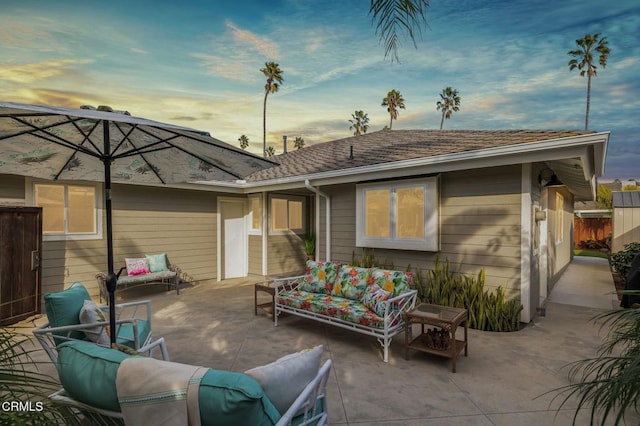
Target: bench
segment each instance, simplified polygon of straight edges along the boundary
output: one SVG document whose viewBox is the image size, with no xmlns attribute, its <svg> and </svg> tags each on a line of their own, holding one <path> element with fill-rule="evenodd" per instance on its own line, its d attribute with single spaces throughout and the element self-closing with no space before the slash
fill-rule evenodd
<svg viewBox="0 0 640 426">
<path fill-rule="evenodd" d="M 156 255 L 148 255 L 143 258 L 125 258 L 125 267 L 122 267 L 118 273 L 117 285 L 117 289 L 125 290 L 137 286 L 151 284 L 163 284 L 167 285 L 167 290 L 175 289 L 179 296 L 179 284 L 182 271 L 178 266 L 169 264 L 166 253 Z M 100 295 L 100 303 L 103 299 L 108 300 L 107 279 L 107 274 L 101 272 L 96 274 Z M 126 271 L 126 275 L 121 274 Z"/>
<path fill-rule="evenodd" d="M 274 310 L 275 308 L 274 323 L 278 326 L 278 316 L 283 313 L 294 315 L 332 325 L 377 338 L 383 349 L 383 361 L 388 363 L 388 351 L 393 336 L 404 332 L 404 313 L 416 306 L 417 290 L 413 289 L 413 274 L 409 272 L 387 270 L 376 268 L 360 268 L 333 262 L 323 262 L 307 261 L 307 270 L 305 275 L 275 279 L 273 283 L 275 295 Z"/>
</svg>

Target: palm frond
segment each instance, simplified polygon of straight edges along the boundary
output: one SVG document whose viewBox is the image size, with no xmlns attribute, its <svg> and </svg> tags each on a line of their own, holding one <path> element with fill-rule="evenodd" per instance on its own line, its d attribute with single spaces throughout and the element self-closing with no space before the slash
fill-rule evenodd
<svg viewBox="0 0 640 426">
<path fill-rule="evenodd" d="M 376 34 L 379 34 L 380 40 L 384 42 L 385 48 L 385 59 L 391 54 L 393 60 L 399 61 L 398 53 L 399 39 L 399 34 L 405 33 L 406 37 L 410 38 L 417 49 L 416 35 L 421 33 L 422 26 L 427 26 L 426 13 L 430 5 L 428 0 L 371 0 L 371 4 L 369 13 L 376 24 Z"/>
</svg>

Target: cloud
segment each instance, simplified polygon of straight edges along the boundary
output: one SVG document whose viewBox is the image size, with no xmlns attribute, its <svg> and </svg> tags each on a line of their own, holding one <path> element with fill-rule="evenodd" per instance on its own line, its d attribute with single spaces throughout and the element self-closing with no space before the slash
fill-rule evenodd
<svg viewBox="0 0 640 426">
<path fill-rule="evenodd" d="M 17 65 L 0 66 L 0 80 L 7 80 L 18 83 L 31 83 L 54 77 L 65 73 L 72 70 L 74 66 L 91 63 L 94 61 L 87 59 L 64 59 Z"/>
<path fill-rule="evenodd" d="M 265 38 L 262 38 L 255 34 L 249 31 L 240 29 L 229 20 L 225 24 L 227 29 L 229 29 L 235 41 L 241 44 L 247 45 L 254 49 L 262 55 L 271 59 L 276 59 L 279 55 L 279 50 L 277 44 Z"/>
<path fill-rule="evenodd" d="M 149 52 L 142 49 L 132 47 L 131 49 L 130 47 L 130 51 L 134 53 L 144 55 L 148 55 L 149 53 Z"/>
</svg>

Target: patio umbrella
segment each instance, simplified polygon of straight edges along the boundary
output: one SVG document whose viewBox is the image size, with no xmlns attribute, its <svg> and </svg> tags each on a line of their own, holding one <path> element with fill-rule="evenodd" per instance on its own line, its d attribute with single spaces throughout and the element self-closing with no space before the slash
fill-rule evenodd
<svg viewBox="0 0 640 426">
<path fill-rule="evenodd" d="M 73 109 L 0 102 L 0 174 L 16 174 L 54 180 L 84 180 L 104 182 L 105 196 L 109 304 L 111 330 L 115 330 L 115 293 L 117 277 L 114 273 L 111 192 L 111 181 L 135 184 L 170 183 L 201 181 L 233 181 L 241 179 L 254 172 L 276 165 L 276 163 L 234 147 L 211 137 L 205 132 L 131 116 L 127 112 L 121 113 L 91 109 Z M 115 341 L 115 333 L 111 333 L 111 341 Z"/>
</svg>

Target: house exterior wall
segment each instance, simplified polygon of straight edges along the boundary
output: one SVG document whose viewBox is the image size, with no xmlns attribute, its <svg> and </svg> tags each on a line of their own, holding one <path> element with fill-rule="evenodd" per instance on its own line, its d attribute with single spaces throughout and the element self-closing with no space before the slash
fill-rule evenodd
<svg viewBox="0 0 640 426">
<path fill-rule="evenodd" d="M 612 244 L 611 249 L 613 253 L 623 250 L 625 245 L 634 242 L 640 242 L 640 208 L 636 207 L 614 207 L 612 219 L 613 223 Z"/>
<path fill-rule="evenodd" d="M 253 274 L 262 275 L 262 235 L 249 235 L 248 240 L 248 273 Z"/>
<path fill-rule="evenodd" d="M 125 257 L 142 257 L 146 254 L 167 253 L 170 262 L 179 266 L 195 280 L 216 279 L 216 194 L 209 192 L 182 190 L 158 187 L 148 187 L 114 184 L 112 192 L 114 261 L 116 271 L 123 266 Z M 103 209 L 103 238 L 98 240 L 43 241 L 42 266 L 42 294 L 60 291 L 77 281 L 82 282 L 94 298 L 98 295 L 96 273 L 106 271 L 106 221 Z M 25 198 L 25 179 L 21 177 L 15 178 L 2 175 L 0 179 L 0 198 Z"/>
<path fill-rule="evenodd" d="M 296 275 L 304 271 L 306 259 L 303 242 L 303 236 L 290 232 L 283 234 L 269 235 L 267 246 L 267 274 L 270 276 L 279 276 Z"/>
<path fill-rule="evenodd" d="M 432 252 L 403 250 L 375 249 L 374 254 L 378 260 L 388 264 L 393 263 L 394 269 L 419 268 L 432 268 L 435 260 L 438 255 L 441 261 L 448 260 L 456 267 L 460 264 L 463 272 L 477 274 L 481 268 L 485 269 L 487 290 L 501 286 L 507 289 L 511 297 L 518 297 L 520 282 L 521 207 L 520 166 L 501 167 L 444 173 L 440 179 L 440 252 Z M 331 250 L 333 260 L 351 261 L 354 251 L 359 258 L 363 249 L 355 247 L 356 228 L 355 183 L 320 188 L 331 196 Z"/>
<path fill-rule="evenodd" d="M 573 248 L 573 214 L 574 196 L 564 187 L 548 188 L 548 211 L 547 215 L 548 227 L 548 278 L 551 285 L 555 283 L 572 260 Z M 558 199 L 556 194 L 561 194 L 564 200 L 563 206 L 557 206 Z M 562 220 L 562 237 L 559 233 L 558 220 Z"/>
<path fill-rule="evenodd" d="M 18 200 L 23 200 L 24 202 L 25 196 L 25 178 L 21 176 L 9 175 L 0 175 L 0 201 L 5 200 L 11 201 Z"/>
</svg>

